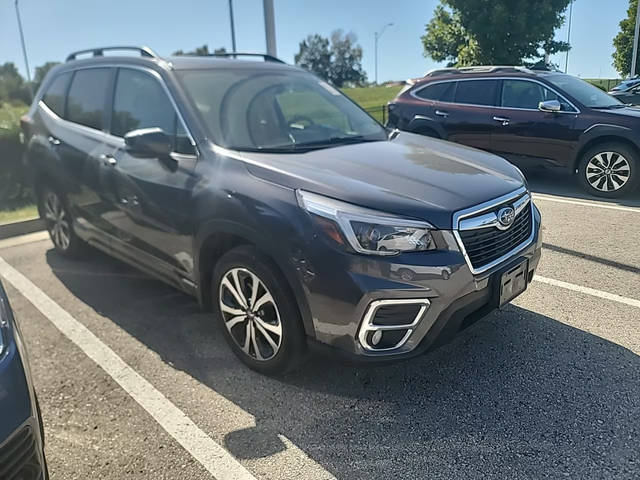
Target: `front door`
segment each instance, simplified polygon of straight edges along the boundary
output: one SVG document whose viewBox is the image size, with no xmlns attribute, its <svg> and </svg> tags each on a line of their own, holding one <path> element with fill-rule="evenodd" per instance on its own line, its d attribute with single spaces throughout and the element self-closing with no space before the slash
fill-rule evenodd
<svg viewBox="0 0 640 480">
<path fill-rule="evenodd" d="M 565 166 L 573 156 L 575 146 L 582 132 L 575 129 L 577 110 L 569 102 L 540 83 L 522 79 L 504 79 L 502 85 L 499 104 L 494 111 L 494 121 L 496 125 L 492 135 L 492 151 L 522 166 L 544 163 Z M 538 110 L 539 102 L 557 99 L 561 105 L 561 112 L 545 112 Z"/>
<path fill-rule="evenodd" d="M 192 277 L 193 263 L 191 218 L 193 210 L 191 203 L 193 189 L 196 183 L 195 170 L 196 160 L 195 149 L 159 78 L 154 73 L 135 69 L 119 68 L 115 82 L 111 127 L 112 145 L 113 149 L 108 157 L 103 180 L 117 212 L 112 218 L 112 223 L 117 235 L 121 254 L 128 256 L 135 255 L 133 260 L 165 275 L 176 276 L 188 279 Z M 172 139 L 174 151 L 166 158 L 139 156 L 127 151 L 123 137 L 130 131 L 153 127 L 161 128 Z"/>
</svg>

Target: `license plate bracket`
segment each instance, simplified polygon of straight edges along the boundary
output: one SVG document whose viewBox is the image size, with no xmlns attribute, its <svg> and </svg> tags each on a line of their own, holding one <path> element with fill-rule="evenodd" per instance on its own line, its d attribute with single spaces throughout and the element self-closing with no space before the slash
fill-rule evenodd
<svg viewBox="0 0 640 480">
<path fill-rule="evenodd" d="M 519 263 L 502 272 L 499 276 L 498 292 L 499 296 L 498 306 L 501 307 L 506 304 L 525 291 L 528 285 L 528 260 L 524 260 Z"/>
</svg>

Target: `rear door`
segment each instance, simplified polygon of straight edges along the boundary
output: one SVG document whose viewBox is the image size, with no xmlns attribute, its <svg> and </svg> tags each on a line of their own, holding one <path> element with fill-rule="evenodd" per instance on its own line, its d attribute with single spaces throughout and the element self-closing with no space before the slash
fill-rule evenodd
<svg viewBox="0 0 640 480">
<path fill-rule="evenodd" d="M 446 139 L 469 146 L 487 150 L 491 150 L 491 136 L 496 126 L 496 122 L 492 119 L 494 106 L 496 105 L 499 80 L 487 78 L 485 79 L 463 79 L 457 81 L 453 98 L 453 102 L 439 105 L 437 115 L 444 119 L 444 127 L 446 134 Z"/>
<path fill-rule="evenodd" d="M 404 129 L 422 134 L 435 135 L 446 138 L 445 125 L 445 121 L 448 114 L 447 107 L 453 100 L 456 85 L 456 81 L 441 81 L 428 84 L 411 92 L 408 103 L 405 101 L 403 106 L 408 109 L 407 113 L 403 115 L 404 121 L 408 123 L 400 127 Z M 390 122 L 392 117 L 392 113 L 390 113 Z"/>
<path fill-rule="evenodd" d="M 119 68 L 115 81 L 110 130 L 113 148 L 107 165 L 103 167 L 103 182 L 111 203 L 115 206 L 111 221 L 118 240 L 113 246 L 123 254 L 153 270 L 166 276 L 190 278 L 193 267 L 191 240 L 192 231 L 190 221 L 193 211 L 191 204 L 192 192 L 196 183 L 194 172 L 196 161 L 196 150 L 158 74 L 145 69 L 124 68 Z M 126 149 L 123 137 L 132 130 L 159 127 L 172 138 L 173 152 L 166 158 L 141 157 L 132 154 Z"/>
<path fill-rule="evenodd" d="M 81 235 L 103 243 L 109 243 L 103 233 L 108 232 L 109 228 L 105 215 L 108 210 L 99 181 L 99 164 L 108 147 L 105 142 L 107 94 L 110 86 L 114 69 L 106 67 L 76 70 L 70 81 L 63 114 L 65 122 L 57 122 L 52 126 L 48 140 L 55 148 L 60 161 L 60 171 L 56 172 L 62 180 L 75 221 L 74 225 Z"/>
<path fill-rule="evenodd" d="M 549 163 L 564 166 L 573 156 L 575 146 L 582 132 L 575 128 L 578 111 L 570 102 L 541 83 L 527 79 L 504 79 L 502 83 L 499 104 L 494 113 L 495 129 L 492 136 L 492 150 L 518 164 L 524 166 L 543 163 Z M 561 112 L 541 112 L 538 107 L 539 102 L 556 99 L 561 105 Z"/>
</svg>

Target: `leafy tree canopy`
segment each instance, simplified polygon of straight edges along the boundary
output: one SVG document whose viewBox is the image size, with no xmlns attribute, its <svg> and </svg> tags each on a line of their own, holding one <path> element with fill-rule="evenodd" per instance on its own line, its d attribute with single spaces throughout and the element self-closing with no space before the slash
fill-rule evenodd
<svg viewBox="0 0 640 480">
<path fill-rule="evenodd" d="M 173 56 L 206 56 L 211 54 L 207 44 L 197 47 L 191 51 L 186 52 L 180 49 L 172 53 Z M 224 47 L 214 49 L 213 54 L 226 53 L 226 48 Z"/>
<path fill-rule="evenodd" d="M 436 7 L 433 17 L 427 25 L 422 41 L 425 55 L 439 62 L 446 61 L 451 66 L 459 66 L 475 64 L 517 65 L 543 57 L 546 53 L 551 54 L 569 49 L 567 42 L 554 41 L 554 33 L 564 22 L 564 13 L 571 0 L 537 0 L 533 2 L 529 0 L 440 0 L 441 4 Z"/>
<path fill-rule="evenodd" d="M 310 71 L 339 87 L 346 85 L 360 85 L 366 82 L 366 74 L 361 65 L 363 52 L 361 46 L 357 44 L 357 37 L 352 33 L 345 34 L 341 29 L 332 32 L 330 40 L 317 34 L 310 35 L 300 43 L 299 50 L 294 59 L 297 65 Z"/>
<path fill-rule="evenodd" d="M 638 4 L 638 0 L 630 0 L 627 12 L 627 17 L 620 22 L 620 31 L 613 40 L 615 50 L 613 54 L 613 65 L 620 74 L 625 77 L 629 75 L 631 70 L 633 43 L 635 31 L 635 23 Z M 636 72 L 639 72 L 640 65 L 640 61 L 636 62 Z"/>
</svg>

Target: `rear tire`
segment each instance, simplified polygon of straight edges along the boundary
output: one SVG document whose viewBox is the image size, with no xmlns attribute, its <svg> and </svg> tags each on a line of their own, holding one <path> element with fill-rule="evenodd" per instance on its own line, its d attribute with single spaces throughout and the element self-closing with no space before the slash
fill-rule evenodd
<svg viewBox="0 0 640 480">
<path fill-rule="evenodd" d="M 39 208 L 42 220 L 44 221 L 51 240 L 56 250 L 61 254 L 65 256 L 72 257 L 79 254 L 83 246 L 83 242 L 76 234 L 74 230 L 73 220 L 65 197 L 56 190 L 49 188 L 44 188 L 39 196 Z"/>
<path fill-rule="evenodd" d="M 597 145 L 585 152 L 578 167 L 578 178 L 584 190 L 593 195 L 608 198 L 617 198 L 625 196 L 634 190 L 638 184 L 640 174 L 638 170 L 639 166 L 637 151 L 621 143 L 610 142 Z"/>
<path fill-rule="evenodd" d="M 222 256 L 215 266 L 212 279 L 212 301 L 214 313 L 217 317 L 228 344 L 239 359 L 248 366 L 259 373 L 270 375 L 282 374 L 299 366 L 304 358 L 306 350 L 306 340 L 299 311 L 290 288 L 271 260 L 252 246 L 241 246 L 233 249 Z"/>
</svg>

